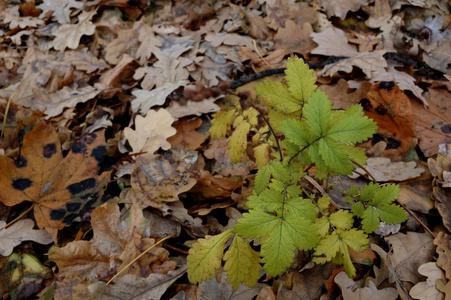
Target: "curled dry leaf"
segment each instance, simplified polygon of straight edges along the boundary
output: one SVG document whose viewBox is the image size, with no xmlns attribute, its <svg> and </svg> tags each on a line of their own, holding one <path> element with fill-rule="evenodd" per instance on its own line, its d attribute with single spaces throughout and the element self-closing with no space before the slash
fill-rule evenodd
<svg viewBox="0 0 451 300">
<path fill-rule="evenodd" d="M 24 241 L 33 241 L 37 243 L 44 244 L 48 244 L 53 242 L 53 238 L 47 231 L 43 230 L 33 230 L 34 224 L 33 220 L 29 219 L 25 219 L 18 221 L 9 227 L 5 229 L 6 222 L 0 220 L 0 255 L 8 256 L 12 253 L 15 246 L 20 245 Z"/>
<path fill-rule="evenodd" d="M 451 246 L 450 242 L 451 238 L 450 235 L 447 234 L 443 232 L 439 232 L 437 236 L 434 240 L 434 245 L 436 245 L 437 246 L 436 251 L 438 255 L 437 264 L 437 265 L 445 271 L 446 277 L 449 281 L 451 278 Z"/>
</svg>

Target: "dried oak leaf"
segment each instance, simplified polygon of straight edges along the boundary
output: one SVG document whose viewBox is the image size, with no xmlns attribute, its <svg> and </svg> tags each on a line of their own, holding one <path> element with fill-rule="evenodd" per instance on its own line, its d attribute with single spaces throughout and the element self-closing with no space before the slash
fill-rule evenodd
<svg viewBox="0 0 451 300">
<path fill-rule="evenodd" d="M 354 66 L 359 67 L 365 74 L 367 78 L 371 78 L 373 72 L 377 71 L 380 72 L 385 72 L 385 67 L 387 67 L 387 63 L 383 55 L 386 52 L 383 50 L 378 50 L 376 51 L 359 53 L 349 58 L 343 59 L 335 63 L 329 64 L 324 67 L 318 74 L 319 77 L 324 75 L 332 77 L 335 73 L 339 71 L 343 71 L 347 73 L 351 72 Z M 394 80 L 392 78 L 388 80 Z"/>
<path fill-rule="evenodd" d="M 360 8 L 364 2 L 360 0 L 343 0 L 333 1 L 323 0 L 319 0 L 318 2 L 323 8 L 326 12 L 328 16 L 329 17 L 336 16 L 343 20 L 344 19 L 345 19 L 348 12 L 350 11 L 354 12 L 360 9 Z"/>
<path fill-rule="evenodd" d="M 196 129 L 202 125 L 202 119 L 198 118 L 183 118 L 174 126 L 178 132 L 173 136 L 168 138 L 168 142 L 175 148 L 187 148 L 193 150 L 200 148 L 201 144 L 205 142 L 209 135 L 199 133 Z"/>
<path fill-rule="evenodd" d="M 323 31 L 319 33 L 311 33 L 310 35 L 313 39 L 318 45 L 318 47 L 312 50 L 310 54 L 316 54 L 328 56 L 341 56 L 352 57 L 358 55 L 358 51 L 356 49 L 354 45 L 349 44 L 344 31 L 334 27 L 329 27 Z"/>
<path fill-rule="evenodd" d="M 79 141 L 74 143 L 71 150 L 65 158 L 63 157 L 58 135 L 51 126 L 41 121 L 37 123 L 33 129 L 25 135 L 20 153 L 20 157 L 16 160 L 0 155 L 0 201 L 9 207 L 25 201 L 33 202 L 34 208 L 34 216 L 39 227 L 47 230 L 56 239 L 57 230 L 69 225 L 76 219 L 85 219 L 96 203 L 103 201 L 102 193 L 110 174 L 106 172 L 98 175 L 99 165 L 103 160 L 103 155 L 106 149 L 102 131 L 95 133 L 85 134 L 80 137 Z"/>
<path fill-rule="evenodd" d="M 79 45 L 80 39 L 83 35 L 93 35 L 95 31 L 96 26 L 91 22 L 92 17 L 96 14 L 96 11 L 89 12 L 83 11 L 78 17 L 78 23 L 74 24 L 65 24 L 58 28 L 58 29 L 55 33 L 56 38 L 53 41 L 53 46 L 55 50 L 64 51 L 66 47 L 72 49 L 77 49 Z"/>
<path fill-rule="evenodd" d="M 0 255 L 8 256 L 12 253 L 15 246 L 20 245 L 24 241 L 33 241 L 37 243 L 44 244 L 48 244 L 53 242 L 53 238 L 47 231 L 43 230 L 33 230 L 34 224 L 33 220 L 29 219 L 20 220 L 9 227 L 4 229 L 6 222 L 0 220 Z"/>
<path fill-rule="evenodd" d="M 335 276 L 334 280 L 339 286 L 342 291 L 343 299 L 352 300 L 358 300 L 362 299 L 371 300 L 383 299 L 388 300 L 392 299 L 394 300 L 398 298 L 398 293 L 396 289 L 391 287 L 385 288 L 379 290 L 376 286 L 373 281 L 369 281 L 369 287 L 357 288 L 356 283 L 343 272 L 341 272 Z"/>
<path fill-rule="evenodd" d="M 176 129 L 171 126 L 174 120 L 166 109 L 161 109 L 157 111 L 149 110 L 145 118 L 140 115 L 137 115 L 135 121 L 135 130 L 128 127 L 124 129 L 124 136 L 128 141 L 134 153 L 146 152 L 147 156 L 152 157 L 154 152 L 161 148 L 166 151 L 171 147 L 170 143 L 165 139 L 176 134 Z"/>
<path fill-rule="evenodd" d="M 314 32 L 311 23 L 303 23 L 302 26 L 298 25 L 292 20 L 287 20 L 284 27 L 280 27 L 274 37 L 274 45 L 276 49 L 284 49 L 288 53 L 297 53 L 301 54 L 308 59 L 310 53 L 316 46 L 310 34 Z"/>
<path fill-rule="evenodd" d="M 379 157 L 375 157 L 373 158 L 368 158 L 366 167 L 364 168 L 379 182 L 396 181 L 400 182 L 401 181 L 410 180 L 414 178 L 419 177 L 425 171 L 422 167 L 417 167 L 417 163 L 413 161 L 407 162 L 392 162 L 389 158 Z M 360 175 L 357 174 L 365 174 L 364 170 L 360 168 L 357 168 L 351 178 L 356 178 Z"/>
<path fill-rule="evenodd" d="M 443 295 L 436 287 L 436 281 L 441 279 L 441 281 L 445 279 L 442 273 L 442 270 L 437 266 L 435 262 L 429 262 L 422 265 L 418 268 L 418 272 L 422 275 L 427 277 L 427 280 L 420 282 L 413 286 L 409 292 L 410 296 L 411 296 L 415 299 L 444 299 Z"/>
<path fill-rule="evenodd" d="M 88 278 L 93 281 L 107 280 L 155 243 L 154 239 L 144 236 L 145 222 L 142 210 L 136 205 L 132 205 L 127 213 L 121 212 L 117 204 L 108 202 L 92 211 L 91 222 L 94 234 L 92 241 L 77 241 L 68 243 L 65 247 L 58 247 L 49 255 L 49 259 L 55 262 L 59 269 L 58 277 L 62 278 L 73 275 Z M 155 247 L 132 264 L 122 275 L 130 274 L 145 277 L 152 273 L 158 273 L 165 274 L 169 271 L 175 269 L 176 265 L 175 261 L 169 261 L 169 252 L 161 247 Z"/>
<path fill-rule="evenodd" d="M 164 157 L 155 154 L 153 157 L 145 156 L 140 156 L 136 161 L 136 165 L 140 167 L 136 169 L 131 176 L 131 188 L 125 189 L 121 194 L 121 199 L 138 203 L 141 208 L 145 208 L 149 206 L 157 208 L 161 208 L 166 202 L 174 202 L 179 200 L 179 194 L 189 191 L 197 182 L 196 176 L 189 168 L 184 160 L 174 160 L 168 152 Z"/>
<path fill-rule="evenodd" d="M 36 7 L 43 11 L 39 17 L 44 17 L 51 10 L 53 18 L 57 20 L 61 24 L 65 24 L 70 23 L 70 14 L 72 13 L 71 8 L 79 9 L 83 7 L 85 3 L 74 0 L 44 0 L 41 4 Z"/>
<path fill-rule="evenodd" d="M 407 234 L 398 233 L 394 235 L 386 237 L 385 238 L 391 245 L 393 253 L 389 255 L 390 263 L 399 279 L 402 281 L 408 281 L 414 284 L 418 283 L 421 278 L 417 271 L 419 266 L 427 262 L 429 262 L 433 252 L 433 245 L 431 236 L 427 233 L 406 232 Z"/>
<path fill-rule="evenodd" d="M 87 73 L 91 73 L 100 70 L 104 70 L 107 66 L 106 62 L 103 59 L 99 59 L 90 52 L 86 47 L 81 50 L 77 51 L 64 51 L 64 61 L 74 66 L 77 70 L 86 71 Z"/>
<path fill-rule="evenodd" d="M 445 271 L 446 277 L 448 280 L 451 279 L 451 246 L 450 242 L 451 236 L 443 232 L 439 232 L 437 236 L 434 240 L 434 245 L 436 245 L 437 246 L 436 251 L 438 255 L 437 264 L 437 265 Z"/>
</svg>

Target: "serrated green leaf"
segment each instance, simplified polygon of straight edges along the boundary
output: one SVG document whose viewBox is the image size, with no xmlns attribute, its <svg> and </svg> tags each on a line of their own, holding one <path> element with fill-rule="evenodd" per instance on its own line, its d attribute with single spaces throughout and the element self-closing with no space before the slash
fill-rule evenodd
<svg viewBox="0 0 451 300">
<path fill-rule="evenodd" d="M 362 202 L 359 201 L 359 202 L 354 203 L 351 208 L 351 211 L 354 215 L 358 217 L 362 217 L 363 214 L 365 210 L 365 208 Z"/>
<path fill-rule="evenodd" d="M 332 232 L 331 234 L 327 235 L 323 238 L 320 241 L 317 247 L 316 247 L 314 255 L 316 256 L 320 256 L 325 255 L 327 261 L 329 261 L 334 257 L 335 257 L 340 249 L 340 243 L 339 238 L 336 232 Z"/>
<path fill-rule="evenodd" d="M 315 219 L 315 223 L 314 224 L 318 231 L 318 232 L 322 238 L 323 237 L 329 232 L 330 227 L 330 223 L 327 219 L 327 218 L 323 216 L 323 217 Z"/>
<path fill-rule="evenodd" d="M 321 196 L 323 197 L 319 198 L 317 203 L 320 209 L 321 208 L 324 212 L 328 213 L 330 202 L 330 197 L 326 196 Z"/>
<path fill-rule="evenodd" d="M 351 228 L 354 222 L 353 215 L 347 211 L 343 210 L 338 210 L 330 215 L 329 218 L 330 221 L 334 227 L 345 230 Z"/>
<path fill-rule="evenodd" d="M 254 146 L 254 151 L 255 159 L 257 166 L 259 170 L 268 165 L 269 163 L 269 159 L 270 149 L 268 144 L 261 144 L 255 147 Z"/>
<path fill-rule="evenodd" d="M 391 184 L 380 187 L 378 190 L 375 194 L 374 197 L 370 203 L 377 206 L 382 205 L 386 205 L 390 204 L 396 199 L 399 197 L 400 189 L 399 185 L 394 184 Z"/>
<path fill-rule="evenodd" d="M 188 276 L 191 283 L 198 283 L 207 280 L 214 276 L 216 271 L 220 269 L 224 250 L 224 244 L 233 234 L 232 230 L 228 230 L 216 236 L 206 236 L 205 239 L 198 239 L 198 240 L 189 251 L 189 254 L 187 258 Z"/>
<path fill-rule="evenodd" d="M 309 199 L 297 198 L 293 198 L 291 199 L 287 199 L 285 204 L 286 208 L 287 211 L 294 215 L 298 217 L 302 217 L 312 222 L 317 214 L 316 209 L 315 211 L 316 206 Z"/>
<path fill-rule="evenodd" d="M 280 219 L 277 225 L 269 234 L 268 237 L 262 245 L 261 250 L 262 262 L 264 263 L 264 267 L 268 274 L 272 276 L 276 276 L 283 272 L 290 266 L 293 261 L 295 255 L 294 253 L 295 247 L 293 239 L 290 235 L 291 231 L 286 228 L 287 224 Z"/>
<path fill-rule="evenodd" d="M 282 122 L 282 126 L 281 128 L 286 138 L 291 142 L 301 147 L 304 147 L 309 145 L 310 141 L 310 136 L 309 131 L 305 124 L 298 120 L 294 119 L 290 119 Z"/>
<path fill-rule="evenodd" d="M 260 195 L 256 196 L 257 195 L 252 195 L 248 198 L 248 202 L 245 203 L 249 208 L 262 210 L 266 210 L 267 212 L 271 213 L 275 211 L 279 211 L 282 207 L 283 203 L 283 195 L 278 191 L 274 189 L 265 189 Z"/>
<path fill-rule="evenodd" d="M 313 70 L 309 69 L 309 66 L 302 59 L 298 58 L 288 58 L 285 71 L 287 83 L 288 83 L 289 89 L 293 96 L 304 102 L 317 87 L 315 84 L 317 78 L 313 76 Z"/>
<path fill-rule="evenodd" d="M 292 96 L 287 86 L 279 82 L 266 81 L 256 85 L 255 89 L 257 93 L 264 101 L 268 106 L 273 107 L 277 111 L 282 112 L 287 114 L 292 113 L 298 111 L 302 108 L 302 102 L 298 99 Z"/>
<path fill-rule="evenodd" d="M 212 126 L 209 131 L 212 139 L 219 139 L 226 136 L 228 130 L 230 130 L 231 126 L 232 125 L 235 112 L 234 108 L 217 112 L 212 115 L 213 119 L 211 121 Z"/>
<path fill-rule="evenodd" d="M 363 201 L 368 202 L 372 200 L 376 194 L 378 192 L 379 188 L 378 184 L 371 182 L 369 183 L 364 185 L 360 190 L 360 195 L 359 199 L 360 199 Z"/>
<path fill-rule="evenodd" d="M 349 196 L 354 197 L 357 195 L 358 195 L 359 191 L 357 187 L 358 186 L 352 185 L 348 188 L 348 192 Z"/>
<path fill-rule="evenodd" d="M 347 109 L 342 117 L 336 119 L 332 118 L 331 127 L 327 131 L 327 136 L 332 139 L 339 142 L 344 143 L 358 143 L 368 139 L 376 132 L 377 128 L 377 124 L 367 117 L 363 115 L 363 108 L 359 105 L 352 105 Z"/>
<path fill-rule="evenodd" d="M 295 185 L 291 185 L 287 187 L 287 192 L 290 197 L 293 198 L 300 196 L 302 194 L 302 190 L 300 186 Z"/>
<path fill-rule="evenodd" d="M 234 232 L 245 238 L 262 238 L 268 235 L 280 222 L 280 218 L 276 216 L 270 215 L 262 211 L 256 210 L 250 210 L 249 213 L 244 213 L 242 218 L 238 220 L 238 224 L 234 225 Z"/>
<path fill-rule="evenodd" d="M 233 163 L 236 163 L 242 161 L 242 155 L 244 154 L 247 147 L 247 136 L 249 132 L 250 128 L 250 124 L 245 121 L 241 121 L 230 137 L 227 139 L 229 147 L 228 148 L 228 152 Z"/>
<path fill-rule="evenodd" d="M 388 205 L 378 206 L 377 205 L 377 210 L 382 221 L 388 224 L 396 224 L 401 223 L 407 220 L 408 218 L 406 211 L 401 207 L 397 205 L 393 204 Z"/>
<path fill-rule="evenodd" d="M 260 261 L 260 256 L 258 252 L 254 251 L 246 240 L 237 235 L 236 235 L 231 245 L 228 250 L 224 255 L 224 260 L 225 262 L 224 269 L 229 277 L 228 282 L 235 291 L 239 286 L 243 282 L 249 287 L 253 287 L 257 282 L 260 277 L 259 272 L 261 268 Z"/>
<path fill-rule="evenodd" d="M 340 234 L 340 238 L 350 247 L 354 250 L 358 252 L 362 251 L 363 250 L 368 247 L 368 243 L 369 243 L 367 235 L 362 231 L 354 228 L 353 229 L 346 231 L 341 232 Z"/>
<path fill-rule="evenodd" d="M 268 186 L 270 179 L 270 172 L 269 165 L 266 165 L 258 170 L 258 171 L 255 178 L 255 190 L 257 194 L 259 194 Z"/>
<path fill-rule="evenodd" d="M 280 134 L 282 133 L 281 128 L 282 124 L 285 120 L 289 120 L 293 118 L 293 115 L 289 114 L 288 114 L 270 109 L 267 116 L 269 122 L 276 134 Z"/>
<path fill-rule="evenodd" d="M 289 182 L 291 177 L 290 173 L 289 173 L 284 165 L 279 161 L 273 161 L 270 163 L 270 167 L 271 173 L 274 178 L 283 182 Z"/>
<path fill-rule="evenodd" d="M 339 144 L 332 140 L 327 137 L 322 139 L 317 142 L 319 151 L 326 165 L 328 170 L 332 171 L 334 173 L 343 174 L 341 175 L 351 174 L 354 166 L 349 159 L 347 152 L 349 146 L 343 144 Z"/>
<path fill-rule="evenodd" d="M 323 91 L 319 90 L 310 95 L 304 107 L 303 111 L 303 115 L 311 133 L 315 136 L 320 137 L 324 136 L 326 133 L 327 127 L 329 123 L 331 115 L 332 105 L 327 96 Z"/>
<path fill-rule="evenodd" d="M 284 220 L 287 224 L 286 228 L 293 241 L 297 249 L 304 250 L 308 250 L 314 248 L 318 243 L 320 237 L 315 227 L 310 220 L 292 214 L 285 216 Z"/>
<path fill-rule="evenodd" d="M 368 206 L 362 215 L 362 227 L 365 232 L 370 233 L 374 232 L 379 226 L 380 224 L 380 220 L 376 210 L 373 206 Z"/>
</svg>

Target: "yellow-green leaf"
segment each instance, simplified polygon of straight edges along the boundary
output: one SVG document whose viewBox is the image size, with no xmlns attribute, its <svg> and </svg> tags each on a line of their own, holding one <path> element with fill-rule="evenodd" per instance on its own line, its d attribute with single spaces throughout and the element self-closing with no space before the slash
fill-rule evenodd
<svg viewBox="0 0 451 300">
<path fill-rule="evenodd" d="M 224 264 L 224 269 L 229 277 L 228 283 L 232 284 L 232 288 L 235 290 L 239 287 L 240 283 L 245 283 L 249 287 L 253 287 L 257 282 L 260 277 L 259 271 L 261 270 L 260 260 L 260 256 L 258 252 L 254 251 L 246 240 L 237 235 L 236 235 L 230 247 L 224 256 L 225 266 Z"/>
<path fill-rule="evenodd" d="M 288 83 L 289 89 L 293 96 L 302 101 L 305 101 L 310 95 L 317 87 L 315 84 L 317 78 L 313 76 L 314 72 L 313 70 L 309 69 L 309 66 L 302 59 L 298 58 L 294 58 L 290 57 L 287 62 L 285 71 L 287 83 Z"/>
<path fill-rule="evenodd" d="M 241 162 L 242 158 L 243 153 L 244 154 L 247 147 L 247 136 L 249 132 L 250 128 L 250 124 L 246 121 L 242 121 L 234 131 L 232 135 L 227 139 L 229 145 L 228 152 L 233 163 Z"/>
<path fill-rule="evenodd" d="M 232 230 L 230 229 L 220 234 L 215 236 L 206 235 L 205 239 L 199 239 L 189 251 L 189 254 L 187 258 L 188 276 L 191 283 L 198 283 L 207 280 L 214 276 L 216 271 L 220 269 L 224 250 L 224 244 L 233 234 Z"/>
<path fill-rule="evenodd" d="M 230 130 L 231 126 L 232 125 L 235 112 L 234 108 L 222 111 L 219 111 L 213 114 L 213 118 L 211 122 L 212 126 L 209 131 L 212 139 L 219 139 L 226 136 L 228 130 Z"/>
</svg>

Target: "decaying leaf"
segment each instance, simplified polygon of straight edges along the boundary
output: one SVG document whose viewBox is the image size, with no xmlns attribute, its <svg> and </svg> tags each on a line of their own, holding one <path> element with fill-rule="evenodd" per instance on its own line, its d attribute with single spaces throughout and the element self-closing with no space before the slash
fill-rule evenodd
<svg viewBox="0 0 451 300">
<path fill-rule="evenodd" d="M 367 287 L 359 288 L 355 286 L 355 282 L 347 276 L 345 272 L 341 272 L 335 276 L 334 280 L 340 287 L 342 291 L 343 295 L 343 299 L 348 300 L 356 300 L 365 299 L 370 300 L 385 299 L 389 300 L 390 299 L 396 300 L 398 296 L 398 293 L 396 289 L 391 287 L 382 289 L 378 289 L 375 285 L 373 281 L 369 281 L 369 286 Z"/>
<path fill-rule="evenodd" d="M 451 248 L 450 242 L 451 236 L 443 232 L 439 232 L 437 236 L 434 240 L 434 245 L 436 245 L 437 246 L 436 251 L 438 255 L 437 264 L 445 273 L 447 280 L 451 279 L 451 258 L 450 260 L 451 252 Z"/>
<path fill-rule="evenodd" d="M 11 226 L 5 229 L 6 222 L 0 220 L 0 255 L 9 256 L 12 252 L 15 246 L 20 245 L 24 241 L 33 241 L 42 244 L 48 244 L 53 242 L 53 238 L 49 233 L 44 230 L 33 230 L 34 222 L 30 219 L 25 219 L 18 221 Z"/>
<path fill-rule="evenodd" d="M 0 155 L 0 201 L 9 206 L 15 205 L 24 201 L 32 202 L 34 206 L 34 215 L 39 228 L 45 228 L 55 239 L 57 230 L 69 225 L 76 219 L 86 219 L 95 204 L 101 201 L 103 189 L 109 177 L 109 171 L 98 175 L 99 165 L 103 160 L 103 155 L 106 150 L 106 146 L 103 139 L 103 131 L 95 133 L 82 135 L 78 142 L 74 143 L 71 150 L 67 156 L 63 158 L 60 144 L 57 134 L 51 126 L 43 122 L 38 122 L 30 133 L 25 135 L 22 149 L 17 161 Z"/>
<path fill-rule="evenodd" d="M 313 39 L 318 45 L 318 47 L 312 50 L 310 54 L 316 54 L 330 56 L 340 56 L 353 57 L 359 54 L 358 53 L 354 45 L 349 44 L 344 32 L 337 28 L 333 27 L 329 27 L 322 32 L 318 33 L 311 33 L 310 35 Z"/>
<path fill-rule="evenodd" d="M 168 138 L 168 142 L 175 148 L 187 148 L 193 150 L 199 149 L 201 145 L 208 137 L 208 135 L 199 133 L 196 129 L 200 127 L 202 123 L 202 119 L 198 118 L 194 118 L 190 119 L 186 118 L 182 118 L 174 127 L 176 128 L 177 132 L 175 135 Z"/>
<path fill-rule="evenodd" d="M 420 282 L 413 286 L 409 293 L 414 299 L 444 299 L 444 295 L 436 287 L 436 281 L 440 279 L 445 279 L 440 268 L 438 268 L 435 262 L 430 262 L 422 265 L 418 268 L 418 272 L 422 275 L 427 277 L 427 281 Z"/>
<path fill-rule="evenodd" d="M 389 158 L 379 157 L 374 158 L 368 158 L 365 168 L 378 182 L 399 181 L 403 181 L 412 179 L 420 176 L 425 170 L 421 167 L 417 167 L 417 163 L 412 161 L 410 162 L 392 162 Z M 354 174 L 349 177 L 353 178 L 357 178 L 361 174 L 367 174 L 364 170 L 360 168 L 354 169 Z"/>
<path fill-rule="evenodd" d="M 56 31 L 55 35 L 56 37 L 53 41 L 53 45 L 55 49 L 61 51 L 65 49 L 66 47 L 72 49 L 77 49 L 79 45 L 80 38 L 84 35 L 93 35 L 95 31 L 95 25 L 90 21 L 96 12 L 95 11 L 91 12 L 84 12 L 78 16 L 78 24 L 67 24 L 63 25 Z"/>
</svg>

